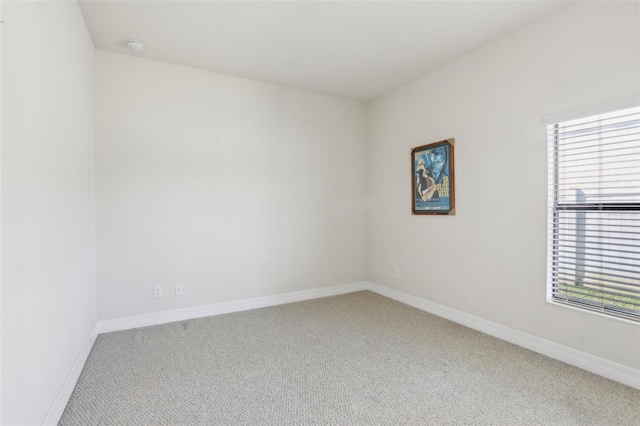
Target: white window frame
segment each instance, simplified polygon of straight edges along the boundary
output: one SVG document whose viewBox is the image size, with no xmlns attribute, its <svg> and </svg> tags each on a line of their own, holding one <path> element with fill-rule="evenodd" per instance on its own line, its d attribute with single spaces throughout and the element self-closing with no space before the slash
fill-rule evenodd
<svg viewBox="0 0 640 426">
<path fill-rule="evenodd" d="M 547 302 L 556 305 L 565 307 L 583 312 L 587 312 L 636 324 L 640 321 L 640 317 L 617 314 L 604 309 L 599 309 L 578 303 L 558 300 L 553 293 L 554 233 L 553 228 L 555 223 L 554 216 L 555 209 L 551 186 L 555 183 L 552 177 L 558 160 L 554 153 L 550 152 L 553 149 L 552 138 L 547 134 L 548 152 L 549 163 L 548 166 L 548 211 L 547 218 L 548 222 L 547 241 L 547 274 L 546 297 Z M 630 97 L 607 103 L 553 115 L 545 116 L 545 123 L 548 130 L 554 125 L 574 120 L 636 107 L 640 106 L 640 95 L 635 95 Z"/>
</svg>

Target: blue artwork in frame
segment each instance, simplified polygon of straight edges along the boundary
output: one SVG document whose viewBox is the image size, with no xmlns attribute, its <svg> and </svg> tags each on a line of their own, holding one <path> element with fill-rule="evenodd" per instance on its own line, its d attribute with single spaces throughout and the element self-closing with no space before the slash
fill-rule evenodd
<svg viewBox="0 0 640 426">
<path fill-rule="evenodd" d="M 417 147 L 411 150 L 412 176 L 412 214 L 443 215 L 455 215 L 454 157 L 454 138 Z"/>
</svg>

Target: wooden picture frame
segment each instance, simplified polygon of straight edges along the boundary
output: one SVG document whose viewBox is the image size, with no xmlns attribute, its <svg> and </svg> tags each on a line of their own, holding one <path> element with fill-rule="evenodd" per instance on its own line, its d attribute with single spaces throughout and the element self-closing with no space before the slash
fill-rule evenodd
<svg viewBox="0 0 640 426">
<path fill-rule="evenodd" d="M 454 167 L 454 138 L 417 147 L 411 149 L 412 193 L 412 215 L 455 215 L 455 190 Z"/>
</svg>

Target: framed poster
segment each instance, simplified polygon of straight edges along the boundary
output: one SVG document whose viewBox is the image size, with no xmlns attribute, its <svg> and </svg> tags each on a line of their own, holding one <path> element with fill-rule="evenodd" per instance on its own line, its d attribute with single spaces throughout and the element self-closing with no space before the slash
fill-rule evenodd
<svg viewBox="0 0 640 426">
<path fill-rule="evenodd" d="M 412 182 L 412 214 L 443 215 L 455 215 L 454 152 L 454 138 L 417 147 L 411 150 Z"/>
</svg>

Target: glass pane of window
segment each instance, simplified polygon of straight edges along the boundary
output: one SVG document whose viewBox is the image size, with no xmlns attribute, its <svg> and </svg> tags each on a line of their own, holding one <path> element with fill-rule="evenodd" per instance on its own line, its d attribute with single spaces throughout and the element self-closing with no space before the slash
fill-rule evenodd
<svg viewBox="0 0 640 426">
<path fill-rule="evenodd" d="M 549 175 L 550 219 L 549 282 L 554 300 L 640 320 L 640 107 L 564 122 L 549 126 Z"/>
</svg>

